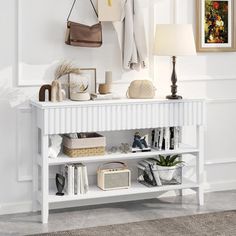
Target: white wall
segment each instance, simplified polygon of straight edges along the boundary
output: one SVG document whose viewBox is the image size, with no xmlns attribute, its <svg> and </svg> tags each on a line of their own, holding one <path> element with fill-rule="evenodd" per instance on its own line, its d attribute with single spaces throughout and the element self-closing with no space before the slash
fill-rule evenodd
<svg viewBox="0 0 236 236">
<path fill-rule="evenodd" d="M 200 54 L 196 57 L 178 59 L 179 92 L 186 97 L 203 97 L 208 100 L 207 107 L 206 158 L 206 189 L 215 190 L 236 188 L 236 174 L 234 170 L 236 166 L 236 157 L 234 135 L 236 115 L 235 108 L 236 98 L 234 94 L 234 88 L 236 81 L 236 53 L 223 53 L 221 54 Z M 31 210 L 32 187 L 31 178 L 31 155 L 29 150 L 30 144 L 30 109 L 20 109 L 18 116 L 16 109 L 9 106 L 9 100 L 15 100 L 17 92 L 23 95 L 17 98 L 17 102 L 22 101 L 29 97 L 37 95 L 38 88 L 23 87 L 15 91 L 11 90 L 17 83 L 16 63 L 17 59 L 16 20 L 16 3 L 24 3 L 30 0 L 9 0 L 0 2 L 0 27 L 5 36 L 0 39 L 0 127 L 1 134 L 0 151 L 0 214 Z M 121 74 L 118 51 L 116 42 L 111 43 L 109 39 L 115 39 L 112 29 L 109 25 L 105 25 L 105 39 L 107 44 L 96 53 L 96 49 L 80 50 L 65 52 L 65 57 L 75 59 L 83 65 L 89 65 L 97 67 L 102 79 L 103 71 L 111 68 L 115 73 L 116 80 L 122 78 L 122 82 L 116 85 L 116 89 L 126 88 L 128 79 L 132 78 L 148 76 L 149 71 L 138 73 L 129 73 Z M 176 15 L 173 15 L 173 6 L 174 0 L 153 0 L 156 5 L 156 18 L 158 23 L 171 23 L 174 19 L 178 22 L 194 23 L 195 13 L 194 0 L 176 0 Z M 159 95 L 165 95 L 169 93 L 170 77 L 170 63 L 169 58 L 157 58 L 155 79 Z M 60 12 L 65 12 L 64 8 L 60 8 L 60 4 L 73 1 L 61 0 L 55 5 L 55 10 L 60 9 Z M 109 68 L 102 63 L 103 57 L 106 62 L 114 56 Z M 33 0 L 39 3 L 46 5 L 46 1 Z M 32 19 L 26 18 L 30 28 Z M 44 53 L 44 50 L 39 51 L 36 45 L 37 54 Z M 54 54 L 52 60 L 46 63 L 51 63 L 57 58 Z M 29 64 L 38 59 L 31 57 Z M 64 30 L 64 25 L 60 23 L 61 30 Z M 33 35 L 37 31 L 30 30 Z M 26 49 L 21 53 L 27 53 Z M 30 56 L 36 56 L 33 52 Z M 45 59 L 43 56 L 43 65 Z M 60 57 L 64 56 L 63 52 Z M 27 35 L 25 31 L 24 37 Z"/>
<path fill-rule="evenodd" d="M 26 105 L 19 109 L 10 106 L 9 101 L 13 105 L 21 103 L 32 97 L 37 97 L 39 87 L 31 87 L 32 85 L 45 83 L 53 80 L 53 68 L 56 61 L 65 59 L 72 60 L 80 67 L 97 67 L 98 83 L 104 81 L 104 75 L 106 70 L 113 70 L 114 90 L 124 95 L 130 80 L 134 78 L 149 78 L 149 69 L 138 72 L 134 71 L 124 72 L 121 65 L 121 56 L 116 35 L 111 23 L 107 23 L 103 24 L 103 47 L 94 49 L 70 47 L 64 44 L 67 14 L 74 0 L 9 0 L 0 2 L 0 26 L 1 30 L 4 34 L 0 41 L 0 129 L 1 133 L 0 152 L 0 214 L 22 211 L 30 211 L 32 204 L 32 162 L 30 129 L 31 121 L 31 114 Z M 96 21 L 93 11 L 88 1 L 78 1 L 72 16 L 71 20 L 78 21 L 87 24 L 92 24 Z M 148 0 L 139 0 L 142 5 L 148 34 L 149 29 L 148 6 Z M 23 65 L 27 70 L 20 68 L 19 74 L 17 72 L 18 64 Z M 15 87 L 18 83 L 22 87 Z"/>
<path fill-rule="evenodd" d="M 235 145 L 236 141 L 235 136 L 236 125 L 235 121 L 236 115 L 236 97 L 235 93 L 236 81 L 236 53 L 230 53 L 200 53 L 196 56 L 190 57 L 181 57 L 177 58 L 178 92 L 186 98 L 198 97 L 205 98 L 207 102 L 206 110 L 207 114 L 206 126 L 205 147 L 206 166 L 205 167 L 205 186 L 208 191 L 228 189 L 236 189 L 236 152 Z M 196 23 L 195 19 L 196 13 L 195 0 L 155 0 L 156 4 L 156 23 L 191 23 L 195 27 Z M 170 75 L 172 71 L 170 58 L 158 57 L 156 60 L 156 73 L 155 78 L 159 95 L 166 95 L 170 93 Z M 189 135 L 187 138 L 191 138 Z"/>
</svg>

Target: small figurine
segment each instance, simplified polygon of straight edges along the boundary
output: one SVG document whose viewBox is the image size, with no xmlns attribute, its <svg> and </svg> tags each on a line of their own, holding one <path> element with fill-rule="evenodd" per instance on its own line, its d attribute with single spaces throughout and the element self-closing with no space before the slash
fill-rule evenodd
<svg viewBox="0 0 236 236">
<path fill-rule="evenodd" d="M 128 143 L 121 143 L 121 147 L 120 145 L 119 149 L 121 152 L 122 153 L 129 153 L 130 151 L 130 147 Z"/>
<path fill-rule="evenodd" d="M 52 82 L 51 89 L 51 101 L 54 102 L 62 102 L 63 98 L 62 91 L 61 82 L 59 80 L 55 80 Z"/>
<path fill-rule="evenodd" d="M 134 136 L 134 140 L 132 146 L 132 152 L 140 151 L 144 152 L 147 151 L 151 151 L 151 150 L 148 146 L 146 141 L 146 137 L 144 137 L 146 136 L 142 137 L 139 132 L 136 132 Z"/>
<path fill-rule="evenodd" d="M 45 94 L 46 96 L 46 91 L 48 91 L 48 101 L 51 101 L 51 85 L 47 84 L 43 85 L 40 89 L 39 94 L 39 100 L 40 102 L 44 102 L 46 101 L 46 97 Z"/>
<path fill-rule="evenodd" d="M 56 185 L 58 192 L 57 191 L 56 195 L 61 196 L 62 196 L 65 194 L 61 191 L 63 191 L 65 184 L 65 177 L 60 174 L 57 173 L 56 176 Z"/>
<path fill-rule="evenodd" d="M 145 137 L 142 138 L 139 132 L 136 132 L 134 136 L 134 141 L 132 146 L 133 148 L 140 147 L 138 148 L 143 149 L 143 145 L 146 149 L 148 146 L 146 142 Z"/>
</svg>

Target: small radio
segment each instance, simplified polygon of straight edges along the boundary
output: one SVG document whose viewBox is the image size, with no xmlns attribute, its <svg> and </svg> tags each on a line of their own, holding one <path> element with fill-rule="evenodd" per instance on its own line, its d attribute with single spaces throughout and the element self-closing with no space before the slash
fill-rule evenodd
<svg viewBox="0 0 236 236">
<path fill-rule="evenodd" d="M 97 186 L 103 190 L 112 190 L 129 188 L 131 185 L 131 172 L 128 168 L 126 164 L 122 162 L 108 162 L 99 167 L 97 171 Z M 114 165 L 112 164 L 117 164 L 121 165 L 121 167 L 113 168 L 105 168 L 105 166 L 110 165 Z"/>
</svg>

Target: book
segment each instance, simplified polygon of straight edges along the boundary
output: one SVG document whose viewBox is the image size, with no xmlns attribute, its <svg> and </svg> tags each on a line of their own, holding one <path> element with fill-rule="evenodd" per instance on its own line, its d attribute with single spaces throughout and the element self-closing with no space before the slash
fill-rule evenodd
<svg viewBox="0 0 236 236">
<path fill-rule="evenodd" d="M 161 131 L 162 128 L 158 128 L 157 131 L 157 135 L 156 148 L 160 147 L 159 146 L 160 139 Z"/>
<path fill-rule="evenodd" d="M 179 147 L 179 132 L 178 127 L 175 127 L 174 130 L 174 149 L 178 149 Z"/>
<path fill-rule="evenodd" d="M 153 177 L 153 176 L 150 171 L 149 168 L 148 164 L 143 162 L 144 163 L 140 162 L 138 165 L 138 167 L 141 171 L 142 173 L 143 174 L 139 175 L 138 180 L 142 183 L 146 185 L 145 183 L 149 184 L 151 186 L 156 186 L 156 182 Z"/>
<path fill-rule="evenodd" d="M 73 195 L 74 193 L 74 191 L 72 189 L 73 185 L 72 187 L 72 165 L 66 165 L 65 168 L 66 184 L 66 191 L 68 195 Z"/>
<path fill-rule="evenodd" d="M 107 94 L 103 94 L 93 93 L 91 95 L 92 100 L 109 100 L 113 99 L 113 95 L 111 93 Z"/>
<path fill-rule="evenodd" d="M 182 130 L 183 128 L 182 127 L 178 127 L 178 143 L 180 144 L 182 141 Z"/>
<path fill-rule="evenodd" d="M 158 147 L 158 129 L 155 129 L 154 132 L 154 143 L 153 147 L 156 148 Z"/>
<path fill-rule="evenodd" d="M 82 175 L 83 181 L 84 187 L 83 185 L 84 191 L 84 193 L 87 193 L 89 189 L 88 179 L 87 168 L 85 165 L 82 165 Z"/>
<path fill-rule="evenodd" d="M 175 132 L 174 136 L 175 142 L 175 149 L 179 148 L 180 144 L 182 141 L 182 127 L 175 127 L 174 132 Z"/>
<path fill-rule="evenodd" d="M 145 173 L 148 177 L 146 180 L 144 176 L 144 181 L 148 182 L 146 183 L 153 185 L 151 186 L 156 186 L 159 184 L 161 185 L 160 181 L 159 183 L 159 177 L 158 180 L 158 184 L 157 183 L 157 179 L 156 181 L 155 175 L 153 171 L 153 162 L 149 160 L 143 160 L 138 163 L 138 168 L 142 170 L 143 170 L 145 176 Z"/>
<path fill-rule="evenodd" d="M 175 149 L 175 141 L 174 130 L 175 128 L 174 127 L 170 127 L 170 149 L 173 150 Z"/>
<path fill-rule="evenodd" d="M 82 164 L 81 163 L 79 167 L 81 171 L 79 172 L 81 173 L 80 178 L 80 194 L 85 194 L 84 183 L 83 172 L 82 168 Z"/>
<path fill-rule="evenodd" d="M 151 146 L 154 147 L 155 145 L 155 129 L 153 129 L 151 134 L 153 135 L 151 135 L 152 139 L 151 142 Z"/>
<path fill-rule="evenodd" d="M 141 152 L 151 152 L 151 148 L 149 147 L 141 149 L 139 148 L 132 148 L 132 153 Z"/>
<path fill-rule="evenodd" d="M 170 131 L 169 127 L 166 127 L 165 130 L 165 135 L 164 133 L 165 141 L 165 150 L 170 150 Z"/>
<path fill-rule="evenodd" d="M 157 186 L 162 186 L 162 185 L 158 171 L 157 166 L 154 160 L 150 159 L 146 159 L 148 160 L 144 160 L 150 165 L 151 165 L 151 168 L 156 182 Z"/>
<path fill-rule="evenodd" d="M 162 150 L 163 145 L 164 133 L 164 128 L 160 128 L 160 132 L 158 145 L 158 149 L 161 150 Z"/>
<path fill-rule="evenodd" d="M 75 168 L 75 194 L 79 195 L 81 193 L 80 189 L 81 189 L 80 185 L 81 183 L 81 179 L 80 181 L 81 177 L 81 167 L 78 165 L 76 165 Z"/>
<path fill-rule="evenodd" d="M 71 194 L 74 195 L 75 194 L 74 190 L 75 186 L 74 188 L 75 183 L 74 185 L 75 181 L 74 174 L 74 169 L 75 169 L 74 165 L 70 165 L 71 169 Z"/>
</svg>

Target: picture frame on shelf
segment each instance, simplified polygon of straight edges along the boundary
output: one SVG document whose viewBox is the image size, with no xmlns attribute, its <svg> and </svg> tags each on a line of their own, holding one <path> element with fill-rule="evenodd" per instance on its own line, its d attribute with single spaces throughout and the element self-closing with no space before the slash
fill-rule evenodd
<svg viewBox="0 0 236 236">
<path fill-rule="evenodd" d="M 236 29 L 235 31 L 236 23 L 236 7 L 234 0 L 196 0 L 197 4 L 196 11 L 197 19 L 197 33 L 196 37 L 197 49 L 198 52 L 225 52 L 236 51 Z"/>
<path fill-rule="evenodd" d="M 86 91 L 90 94 L 92 93 L 96 93 L 97 89 L 97 75 L 96 68 L 80 68 L 80 74 L 74 75 L 76 74 L 69 74 L 68 78 L 68 82 L 70 85 L 70 93 L 74 90 L 73 85 L 75 85 L 74 87 L 76 87 L 76 83 L 77 84 L 79 85 L 83 84 L 83 86 L 87 87 Z"/>
</svg>

